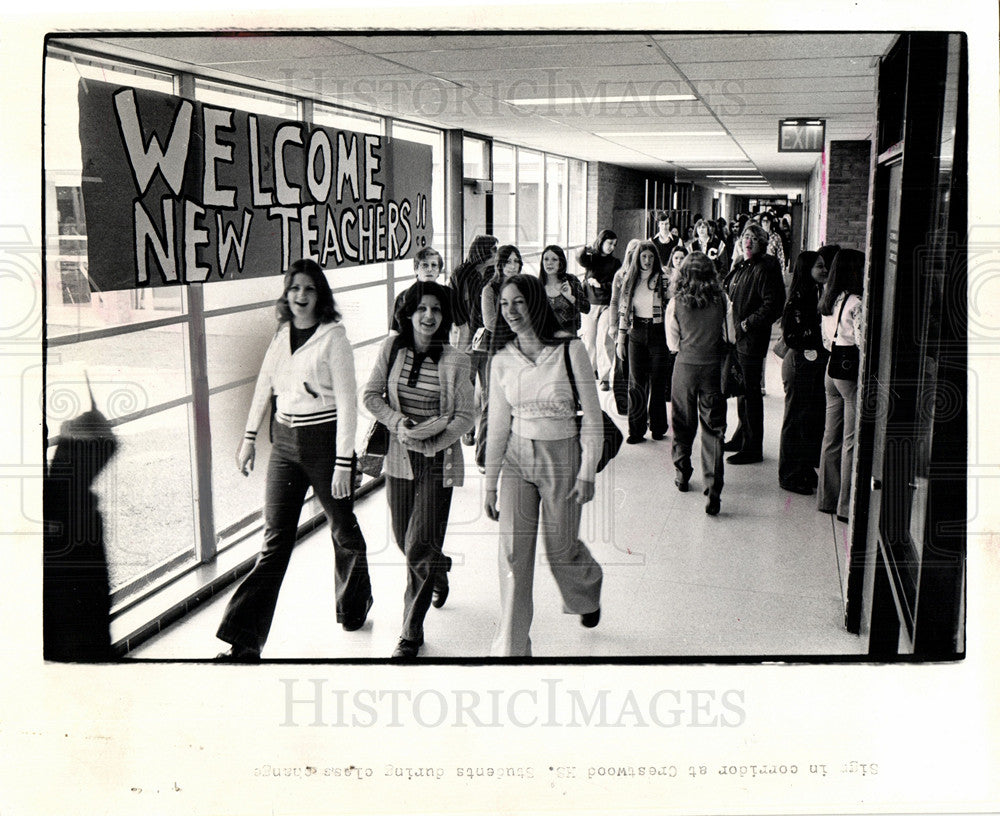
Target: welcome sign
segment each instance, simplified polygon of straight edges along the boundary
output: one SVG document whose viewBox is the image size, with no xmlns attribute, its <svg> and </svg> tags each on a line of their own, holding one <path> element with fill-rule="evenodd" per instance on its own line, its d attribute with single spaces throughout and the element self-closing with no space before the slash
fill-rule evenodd
<svg viewBox="0 0 1000 816">
<path fill-rule="evenodd" d="M 281 274 L 293 260 L 310 256 L 326 269 L 390 261 L 408 257 L 429 243 L 433 232 L 430 217 L 432 154 L 430 146 L 255 114 L 151 91 L 81 80 L 78 89 L 84 201 L 88 238 L 89 275 L 94 289 L 113 290 L 232 280 Z"/>
</svg>

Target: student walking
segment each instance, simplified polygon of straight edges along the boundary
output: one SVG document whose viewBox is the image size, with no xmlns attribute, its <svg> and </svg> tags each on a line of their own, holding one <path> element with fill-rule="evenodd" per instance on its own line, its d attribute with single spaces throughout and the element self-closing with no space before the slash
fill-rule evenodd
<svg viewBox="0 0 1000 816">
<path fill-rule="evenodd" d="M 307 489 L 311 487 L 329 522 L 334 547 L 336 578 L 335 618 L 347 632 L 362 628 L 372 603 L 365 542 L 353 509 L 353 467 L 356 420 L 356 390 L 353 352 L 323 270 L 312 259 L 294 261 L 285 276 L 282 294 L 276 304 L 279 326 L 265 355 L 249 411 L 245 434 L 237 455 L 237 466 L 246 475 L 254 468 L 256 435 L 274 396 L 273 445 L 268 467 L 264 514 L 265 528 L 263 548 L 255 565 L 230 600 L 216 635 L 232 647 L 218 656 L 219 660 L 250 661 L 259 659 L 269 633 L 279 592 L 296 539 L 298 522 Z"/>
<path fill-rule="evenodd" d="M 500 523 L 499 567 L 501 611 L 491 651 L 494 656 L 531 656 L 530 628 L 533 615 L 532 593 L 537 536 L 541 533 L 547 557 L 567 613 L 579 615 L 583 627 L 597 626 L 600 616 L 601 569 L 579 536 L 582 505 L 592 500 L 603 429 L 597 392 L 583 344 L 560 330 L 538 279 L 518 274 L 507 281 L 501 292 L 495 356 L 491 367 L 490 418 L 487 443 L 485 512 Z M 574 379 L 583 416 L 581 428 L 577 428 L 577 407 L 570 376 Z"/>
</svg>

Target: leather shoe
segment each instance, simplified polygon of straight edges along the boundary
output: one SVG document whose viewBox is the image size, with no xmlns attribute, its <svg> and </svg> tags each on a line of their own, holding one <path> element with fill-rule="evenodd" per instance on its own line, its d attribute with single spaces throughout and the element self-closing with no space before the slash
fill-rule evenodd
<svg viewBox="0 0 1000 816">
<path fill-rule="evenodd" d="M 445 605 L 450 589 L 448 579 L 446 574 L 442 573 L 435 582 L 435 585 L 432 591 L 432 606 L 435 608 L 441 608 Z"/>
<path fill-rule="evenodd" d="M 353 632 L 362 628 L 366 621 L 368 613 L 373 603 L 373 597 L 369 596 L 364 612 L 359 616 L 345 618 L 342 623 L 343 629 L 348 632 Z"/>
<path fill-rule="evenodd" d="M 626 444 L 637 444 L 641 443 L 645 441 L 645 437 L 641 436 L 629 435 L 626 440 Z"/>
<path fill-rule="evenodd" d="M 392 654 L 392 658 L 397 659 L 409 659 L 417 657 L 424 640 L 412 640 L 404 638 L 400 638 L 395 649 Z"/>
<path fill-rule="evenodd" d="M 724 442 L 723 447 L 724 452 L 738 452 L 741 448 L 741 444 L 739 440 L 734 438 L 727 442 Z"/>
<path fill-rule="evenodd" d="M 784 490 L 798 494 L 805 495 L 813 495 L 813 488 L 803 482 L 799 483 L 779 483 L 780 487 Z"/>
<path fill-rule="evenodd" d="M 684 493 L 689 491 L 689 482 L 690 476 L 686 476 L 678 472 L 675 476 L 675 486 L 677 487 L 678 491 Z"/>
<path fill-rule="evenodd" d="M 661 441 L 666 437 L 667 433 L 663 432 L 664 433 L 655 433 L 651 435 L 654 441 Z"/>
<path fill-rule="evenodd" d="M 762 454 L 745 451 L 739 451 L 726 458 L 726 462 L 732 464 L 750 464 L 762 462 L 763 458 Z"/>
<path fill-rule="evenodd" d="M 721 500 L 719 496 L 714 494 L 710 494 L 705 509 L 706 514 L 713 516 L 717 516 L 721 509 Z"/>
<path fill-rule="evenodd" d="M 247 647 L 233 645 L 227 650 L 218 654 L 215 658 L 215 661 L 222 662 L 229 662 L 248 663 L 259 662 L 261 658 L 260 651 Z"/>
<path fill-rule="evenodd" d="M 599 623 L 601 611 L 599 606 L 595 611 L 589 613 L 581 614 L 580 619 L 581 625 L 587 628 L 595 628 Z"/>
</svg>

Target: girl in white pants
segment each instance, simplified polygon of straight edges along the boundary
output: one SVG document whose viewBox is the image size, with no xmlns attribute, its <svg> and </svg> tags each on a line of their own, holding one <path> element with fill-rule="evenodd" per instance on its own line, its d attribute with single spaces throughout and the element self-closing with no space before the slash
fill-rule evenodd
<svg viewBox="0 0 1000 816">
<path fill-rule="evenodd" d="M 599 622 L 602 570 L 579 537 L 581 507 L 593 499 L 595 475 L 602 435 L 602 422 L 597 392 L 585 350 L 580 342 L 560 330 L 538 279 L 517 274 L 502 286 L 495 344 L 498 349 L 492 363 L 489 396 L 490 421 L 487 436 L 485 509 L 489 517 L 500 522 L 499 558 L 501 613 L 491 652 L 493 656 L 531 656 L 530 628 L 533 611 L 532 596 L 536 543 L 540 529 L 548 561 L 561 594 L 565 613 L 580 615 L 582 626 L 593 627 Z M 577 430 L 577 408 L 567 369 L 566 344 L 583 414 L 581 429 Z"/>
</svg>

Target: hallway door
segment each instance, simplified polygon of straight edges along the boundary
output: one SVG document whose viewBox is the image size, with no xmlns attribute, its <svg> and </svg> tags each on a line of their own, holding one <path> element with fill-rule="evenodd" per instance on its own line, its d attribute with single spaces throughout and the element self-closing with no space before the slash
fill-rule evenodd
<svg viewBox="0 0 1000 816">
<path fill-rule="evenodd" d="M 847 629 L 869 635 L 869 654 L 881 657 L 906 654 L 943 658 L 961 655 L 964 639 L 963 605 L 965 558 L 967 331 L 965 263 L 966 199 L 966 70 L 964 42 L 958 34 L 904 34 L 880 65 L 878 162 L 875 175 L 869 273 L 866 282 L 866 336 L 861 386 L 847 615 Z"/>
</svg>

